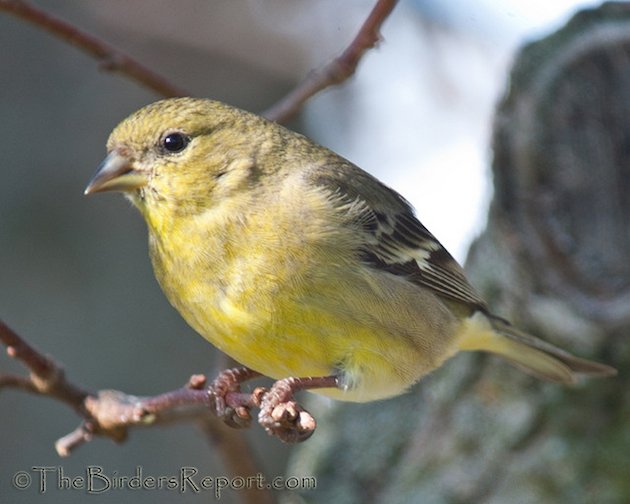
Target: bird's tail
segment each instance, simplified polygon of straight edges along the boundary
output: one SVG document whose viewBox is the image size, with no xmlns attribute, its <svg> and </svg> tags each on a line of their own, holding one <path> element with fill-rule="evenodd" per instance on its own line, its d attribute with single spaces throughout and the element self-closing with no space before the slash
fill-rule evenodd
<svg viewBox="0 0 630 504">
<path fill-rule="evenodd" d="M 597 377 L 613 376 L 617 374 L 616 370 L 610 366 L 577 357 L 551 344 L 517 329 L 500 319 L 490 319 L 480 313 L 478 313 L 470 319 L 459 346 L 460 350 L 480 350 L 497 354 L 534 376 L 551 381 L 568 384 L 575 383 L 578 375 L 585 375 Z"/>
</svg>

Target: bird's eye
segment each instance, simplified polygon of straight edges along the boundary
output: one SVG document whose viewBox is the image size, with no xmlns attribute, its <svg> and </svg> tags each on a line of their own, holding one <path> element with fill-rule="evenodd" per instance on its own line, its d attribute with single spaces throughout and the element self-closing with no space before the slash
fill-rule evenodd
<svg viewBox="0 0 630 504">
<path fill-rule="evenodd" d="M 180 132 L 173 132 L 164 136 L 161 141 L 161 146 L 164 151 L 170 153 L 176 153 L 180 152 L 186 148 L 190 141 L 190 138 L 184 134 Z"/>
</svg>

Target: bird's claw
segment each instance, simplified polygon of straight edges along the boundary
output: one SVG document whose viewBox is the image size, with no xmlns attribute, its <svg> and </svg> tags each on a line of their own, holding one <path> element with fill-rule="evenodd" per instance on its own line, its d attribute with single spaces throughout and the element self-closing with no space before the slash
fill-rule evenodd
<svg viewBox="0 0 630 504">
<path fill-rule="evenodd" d="M 228 404 L 227 397 L 229 393 L 240 393 L 240 384 L 243 379 L 243 368 L 236 368 L 222 371 L 215 379 L 210 386 L 209 391 L 212 395 L 214 399 L 215 414 L 220 418 L 229 426 L 235 428 L 247 428 L 251 423 L 252 418 L 249 407 L 245 405 L 232 406 Z"/>
<path fill-rule="evenodd" d="M 280 380 L 274 384 L 270 390 L 258 394 L 260 411 L 258 417 L 258 421 L 268 434 L 275 436 L 284 442 L 289 443 L 302 442 L 309 438 L 316 429 L 316 422 L 312 415 L 293 400 L 293 388 L 288 380 Z"/>
</svg>

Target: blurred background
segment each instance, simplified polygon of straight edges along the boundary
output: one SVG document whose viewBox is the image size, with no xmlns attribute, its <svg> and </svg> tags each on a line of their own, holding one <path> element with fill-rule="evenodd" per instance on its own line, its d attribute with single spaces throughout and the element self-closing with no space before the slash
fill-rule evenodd
<svg viewBox="0 0 630 504">
<path fill-rule="evenodd" d="M 121 196 L 112 194 L 83 198 L 84 187 L 104 154 L 104 145 L 111 128 L 131 112 L 160 97 L 124 77 L 99 70 L 98 63 L 75 48 L 7 14 L 0 12 L 0 136 L 3 140 L 0 188 L 0 317 L 26 339 L 64 364 L 70 378 L 89 389 L 111 388 L 146 396 L 177 388 L 194 372 L 211 373 L 217 357 L 212 347 L 188 328 L 164 298 L 153 276 L 147 255 L 146 234 L 141 218 Z M 577 8 L 597 2 L 467 0 L 402 0 L 382 29 L 384 43 L 366 55 L 353 79 L 312 99 L 290 126 L 336 151 L 388 183 L 412 202 L 424 224 L 462 261 L 474 235 L 483 228 L 491 191 L 489 143 L 494 106 L 505 88 L 509 65 L 517 47 L 560 26 Z M 119 47 L 194 95 L 215 98 L 251 111 L 261 111 L 288 92 L 311 69 L 325 64 L 345 48 L 374 4 L 373 0 L 195 0 L 142 2 L 138 0 L 50 0 L 37 4 Z M 136 430 L 122 446 L 100 438 L 78 449 L 68 460 L 57 457 L 53 442 L 79 425 L 77 415 L 59 403 L 4 389 L 0 395 L 0 502 L 85 502 L 84 492 L 49 489 L 44 495 L 12 488 L 11 475 L 34 466 L 62 466 L 69 475 L 82 475 L 87 465 L 101 465 L 106 472 L 132 476 L 137 466 L 153 476 L 176 474 L 181 466 L 193 466 L 206 475 L 226 474 L 221 459 L 193 425 Z M 255 427 L 243 434 L 252 440 L 261 470 L 270 478 L 283 474 L 291 450 Z M 197 495 L 137 491 L 134 502 L 193 502 Z M 23 372 L 13 361 L 0 356 L 1 372 Z M 101 495 L 101 501 L 118 501 L 124 494 L 114 491 Z M 238 502 L 238 494 L 226 492 L 223 502 Z"/>
</svg>

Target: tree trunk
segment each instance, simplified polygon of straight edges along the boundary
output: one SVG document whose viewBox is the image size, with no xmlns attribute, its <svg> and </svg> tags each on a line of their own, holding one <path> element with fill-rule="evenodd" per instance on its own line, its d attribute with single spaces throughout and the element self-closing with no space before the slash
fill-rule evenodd
<svg viewBox="0 0 630 504">
<path fill-rule="evenodd" d="M 338 403 L 312 406 L 320 424 L 314 437 L 296 450 L 289 474 L 317 476 L 317 490 L 300 493 L 308 502 L 469 503 L 630 503 L 630 390 L 628 333 L 630 328 L 630 4 L 608 3 L 597 9 L 580 12 L 559 32 L 525 47 L 516 60 L 507 93 L 496 113 L 493 163 L 495 194 L 486 230 L 470 250 L 467 270 L 474 285 L 483 293 L 493 310 L 519 326 L 581 356 L 616 365 L 620 372 L 617 378 L 587 380 L 573 387 L 542 383 L 493 358 L 476 354 L 459 355 L 400 398 L 362 405 Z M 295 502 L 296 494 L 287 496 L 286 502 Z"/>
</svg>

